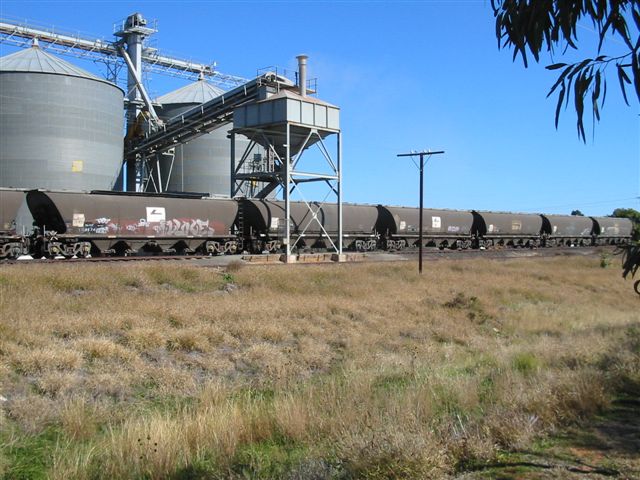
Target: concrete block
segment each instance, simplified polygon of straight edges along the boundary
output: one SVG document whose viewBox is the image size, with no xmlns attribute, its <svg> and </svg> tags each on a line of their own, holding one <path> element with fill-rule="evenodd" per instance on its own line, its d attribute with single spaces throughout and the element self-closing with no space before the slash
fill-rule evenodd
<svg viewBox="0 0 640 480">
<path fill-rule="evenodd" d="M 280 257 L 280 261 L 285 263 L 290 264 L 297 263 L 297 256 L 295 255 L 290 255 L 282 254 Z"/>
</svg>

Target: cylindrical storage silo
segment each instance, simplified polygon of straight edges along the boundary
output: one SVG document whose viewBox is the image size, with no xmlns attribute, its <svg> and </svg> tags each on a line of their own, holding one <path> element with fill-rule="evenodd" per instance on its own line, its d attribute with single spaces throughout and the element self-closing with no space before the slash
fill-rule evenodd
<svg viewBox="0 0 640 480">
<path fill-rule="evenodd" d="M 230 139 L 226 137 L 234 125 L 230 122 L 183 145 L 175 145 L 175 158 L 165 157 L 160 164 L 163 181 L 162 190 L 177 192 L 196 192 L 230 196 Z M 202 79 L 160 97 L 155 101 L 161 105 L 157 112 L 162 120 L 168 120 L 223 94 L 225 92 Z M 236 161 L 240 160 L 249 141 L 236 138 Z"/>
<path fill-rule="evenodd" d="M 0 168 L 0 187 L 62 189 L 73 190 L 112 189 L 121 165 L 123 152 L 123 91 L 113 84 L 43 51 L 35 45 L 31 48 L 16 52 L 0 59 Z"/>
</svg>

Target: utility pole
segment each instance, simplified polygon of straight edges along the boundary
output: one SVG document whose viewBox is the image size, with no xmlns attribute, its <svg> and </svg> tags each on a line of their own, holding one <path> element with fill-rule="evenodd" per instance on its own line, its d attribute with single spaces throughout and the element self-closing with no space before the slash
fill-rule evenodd
<svg viewBox="0 0 640 480">
<path fill-rule="evenodd" d="M 418 261 L 419 274 L 422 274 L 423 268 L 423 193 L 424 187 L 423 183 L 424 175 L 424 167 L 429 158 L 433 155 L 444 154 L 444 151 L 424 151 L 398 154 L 396 155 L 399 157 L 410 157 L 419 156 L 420 161 L 419 168 L 420 175 L 419 176 L 419 207 L 420 211 L 419 216 L 419 263 Z"/>
</svg>

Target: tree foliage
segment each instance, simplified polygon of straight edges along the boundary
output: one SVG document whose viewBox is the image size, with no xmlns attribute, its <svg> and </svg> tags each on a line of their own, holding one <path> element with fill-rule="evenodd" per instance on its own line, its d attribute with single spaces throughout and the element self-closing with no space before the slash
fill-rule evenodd
<svg viewBox="0 0 640 480">
<path fill-rule="evenodd" d="M 567 107 L 572 96 L 577 118 L 578 137 L 586 142 L 583 118 L 586 106 L 591 108 L 593 121 L 600 121 L 600 112 L 605 102 L 607 91 L 607 68 L 614 66 L 625 103 L 629 105 L 628 89 L 635 88 L 636 98 L 640 100 L 640 5 L 640 0 L 491 0 L 496 23 L 496 33 L 499 48 L 512 49 L 514 62 L 519 54 L 527 68 L 529 54 L 539 63 L 541 52 L 545 51 L 553 55 L 558 49 L 564 54 L 568 48 L 578 49 L 577 26 L 584 21 L 591 23 L 599 38 L 596 55 L 576 63 L 557 63 L 546 66 L 550 70 L 562 70 L 548 93 L 547 98 L 557 92 L 555 123 L 557 129 L 561 109 Z M 605 41 L 614 37 L 625 44 L 626 53 L 618 56 L 609 56 L 601 53 Z"/>
<path fill-rule="evenodd" d="M 622 217 L 629 218 L 633 223 L 633 229 L 632 238 L 637 242 L 634 244 L 626 245 L 620 248 L 617 253 L 622 254 L 622 259 L 623 277 L 626 279 L 629 275 L 633 278 L 640 269 L 640 242 L 640 227 L 640 212 L 634 209 L 628 208 L 618 208 L 613 211 L 611 217 Z M 640 295 L 640 279 L 634 282 L 634 291 Z"/>
<path fill-rule="evenodd" d="M 584 214 L 579 210 L 573 210 L 572 212 L 571 210 L 571 215 L 574 216 L 584 216 Z"/>
<path fill-rule="evenodd" d="M 632 238 L 637 241 L 640 241 L 640 212 L 634 209 L 630 208 L 618 208 L 613 211 L 611 217 L 618 217 L 629 218 L 633 223 L 633 229 Z"/>
</svg>

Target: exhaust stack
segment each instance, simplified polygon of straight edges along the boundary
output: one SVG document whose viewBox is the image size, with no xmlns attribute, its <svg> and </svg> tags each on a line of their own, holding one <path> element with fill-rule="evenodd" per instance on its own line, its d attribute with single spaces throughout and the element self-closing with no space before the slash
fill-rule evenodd
<svg viewBox="0 0 640 480">
<path fill-rule="evenodd" d="M 298 55 L 296 58 L 298 59 L 299 81 L 299 92 L 302 97 L 306 97 L 307 91 L 306 92 L 307 74 L 307 63 L 308 55 Z"/>
</svg>

